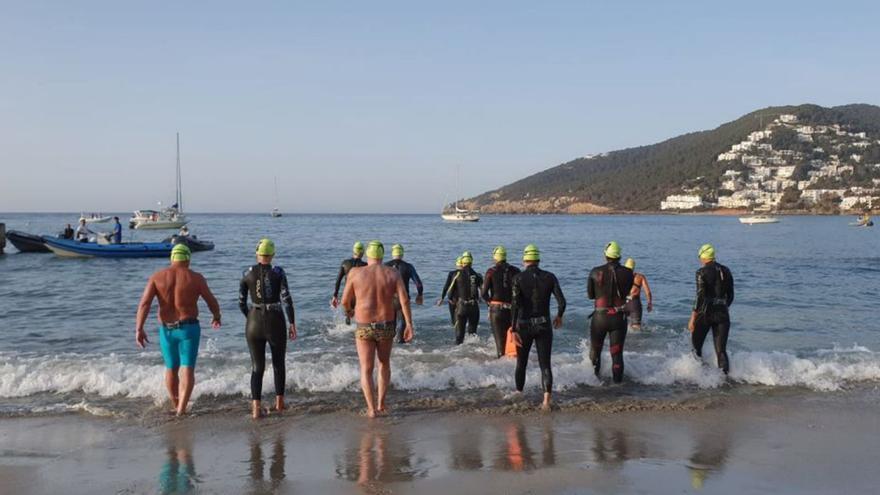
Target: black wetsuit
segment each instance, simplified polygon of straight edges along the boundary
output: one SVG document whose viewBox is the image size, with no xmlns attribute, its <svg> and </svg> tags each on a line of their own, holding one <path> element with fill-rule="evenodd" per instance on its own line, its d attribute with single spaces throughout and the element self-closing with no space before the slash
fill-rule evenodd
<svg viewBox="0 0 880 495">
<path fill-rule="evenodd" d="M 456 345 L 463 343 L 466 329 L 468 334 L 476 334 L 480 315 L 480 289 L 484 279 L 469 265 L 458 270 L 454 276 L 449 289 L 450 293 L 454 294 L 456 302 L 455 311 L 455 341 Z"/>
<path fill-rule="evenodd" d="M 459 271 L 458 269 L 449 272 L 441 294 L 441 300 L 445 299 L 451 285 L 456 275 Z M 455 317 L 456 300 L 452 297 L 454 294 L 450 294 L 450 299 L 448 300 L 448 304 L 451 323 L 454 327 L 456 318 Z"/>
<path fill-rule="evenodd" d="M 512 325 L 511 308 L 513 280 L 520 270 L 503 260 L 487 270 L 482 288 L 482 295 L 485 302 L 489 304 L 489 320 L 491 325 L 496 346 L 496 351 L 499 358 L 504 356 L 507 331 Z"/>
<path fill-rule="evenodd" d="M 693 309 L 697 314 L 692 335 L 692 345 L 697 356 L 702 357 L 702 350 L 705 339 L 710 329 L 712 330 L 715 351 L 719 368 L 723 370 L 725 374 L 729 372 L 729 361 L 726 348 L 730 326 L 730 321 L 728 308 L 734 300 L 734 282 L 732 274 L 727 267 L 716 262 L 710 262 L 696 271 L 696 297 Z"/>
<path fill-rule="evenodd" d="M 396 269 L 400 275 L 406 290 L 407 296 L 409 296 L 409 286 L 411 280 L 415 283 L 419 297 L 423 296 L 423 285 L 414 266 L 411 264 L 401 259 L 394 259 L 385 263 L 385 265 Z M 395 294 L 393 301 L 397 323 L 396 325 L 397 333 L 396 338 L 398 343 L 405 343 L 403 336 L 406 324 L 400 303 Z"/>
<path fill-rule="evenodd" d="M 553 380 L 551 365 L 551 356 L 553 333 L 550 315 L 550 299 L 552 294 L 557 300 L 557 317 L 562 318 L 566 307 L 565 299 L 555 275 L 541 269 L 536 265 L 531 265 L 513 278 L 512 301 L 512 318 L 514 329 L 522 339 L 522 346 L 517 348 L 517 362 L 515 374 L 516 389 L 520 391 L 524 388 L 526 371 L 530 350 L 534 341 L 537 349 L 539 365 L 541 369 L 543 389 L 545 393 L 551 392 Z"/>
<path fill-rule="evenodd" d="M 352 268 L 357 267 L 366 266 L 366 263 L 360 258 L 354 258 L 344 260 L 341 265 L 338 272 L 333 295 L 334 298 L 338 298 L 339 292 L 343 278 L 347 279 L 349 273 Z M 350 317 L 346 315 L 346 325 L 351 323 Z"/>
<path fill-rule="evenodd" d="M 592 315 L 590 328 L 591 346 L 590 357 L 597 377 L 599 376 L 600 364 L 601 360 L 600 355 L 607 335 L 609 339 L 613 381 L 618 384 L 622 381 L 624 368 L 623 351 L 627 330 L 627 319 L 625 309 L 626 299 L 631 290 L 634 280 L 634 274 L 632 270 L 621 265 L 615 260 L 598 267 L 593 268 L 588 278 L 588 298 L 595 300 L 595 309 Z"/>
<path fill-rule="evenodd" d="M 247 318 L 246 327 L 246 337 L 252 360 L 251 388 L 252 400 L 261 400 L 263 376 L 266 362 L 265 352 L 267 341 L 271 351 L 276 395 L 284 395 L 286 374 L 285 359 L 287 336 L 285 321 L 285 312 L 289 322 L 294 323 L 294 308 L 285 272 L 281 267 L 257 264 L 245 271 L 240 283 L 239 298 L 239 308 Z M 251 300 L 252 306 L 248 307 L 248 296 Z"/>
</svg>

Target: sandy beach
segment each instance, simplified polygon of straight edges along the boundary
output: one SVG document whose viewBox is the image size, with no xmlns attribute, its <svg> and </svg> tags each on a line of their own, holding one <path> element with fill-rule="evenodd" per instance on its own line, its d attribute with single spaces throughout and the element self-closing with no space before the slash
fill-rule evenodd
<svg viewBox="0 0 880 495">
<path fill-rule="evenodd" d="M 157 417 L 124 420 L 81 415 L 49 416 L 0 420 L 0 473 L 5 493 L 382 493 L 446 494 L 451 493 L 825 493 L 874 492 L 880 477 L 874 465 L 880 451 L 876 391 L 827 395 L 757 396 L 716 401 L 706 409 L 654 410 L 607 412 L 600 411 L 510 414 L 401 412 L 373 421 L 351 413 L 291 414 L 254 423 L 242 412 L 204 413 L 180 420 Z"/>
</svg>

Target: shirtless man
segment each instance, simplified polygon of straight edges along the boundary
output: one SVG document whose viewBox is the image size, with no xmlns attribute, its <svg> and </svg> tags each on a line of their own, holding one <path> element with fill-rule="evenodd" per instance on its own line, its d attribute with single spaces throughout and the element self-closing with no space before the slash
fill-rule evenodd
<svg viewBox="0 0 880 495">
<path fill-rule="evenodd" d="M 410 302 L 403 281 L 396 269 L 383 265 L 384 247 L 380 241 L 371 241 L 366 248 L 367 266 L 354 268 L 349 273 L 343 293 L 342 306 L 348 316 L 353 315 L 356 322 L 356 344 L 360 363 L 361 385 L 367 408 L 367 417 L 387 414 L 385 400 L 391 375 L 390 360 L 392 345 L 396 334 L 395 309 L 393 302 L 394 296 L 398 298 L 405 321 L 403 336 L 405 342 L 410 342 L 413 338 L 413 329 Z M 378 393 L 377 401 L 374 392 L 373 370 L 377 357 L 379 364 Z"/>
<path fill-rule="evenodd" d="M 219 304 L 211 292 L 204 277 L 189 269 L 191 251 L 185 244 L 177 244 L 171 251 L 171 266 L 153 274 L 148 281 L 138 308 L 136 324 L 136 344 L 143 349 L 149 341 L 144 328 L 154 297 L 159 299 L 159 341 L 166 368 L 165 383 L 173 406 L 178 416 L 184 415 L 194 384 L 194 372 L 200 336 L 197 304 L 199 297 L 204 299 L 213 315 L 212 326 L 216 331 L 222 324 Z M 177 375 L 182 366 L 182 379 Z"/>
<path fill-rule="evenodd" d="M 651 291 L 646 277 L 642 274 L 634 271 L 635 265 L 635 261 L 629 257 L 623 265 L 633 271 L 634 275 L 634 281 L 627 301 L 626 308 L 628 315 L 631 328 L 635 331 L 641 330 L 642 318 L 642 310 L 641 293 L 644 288 L 647 305 L 647 311 L 652 313 L 653 307 L 653 300 Z"/>
</svg>

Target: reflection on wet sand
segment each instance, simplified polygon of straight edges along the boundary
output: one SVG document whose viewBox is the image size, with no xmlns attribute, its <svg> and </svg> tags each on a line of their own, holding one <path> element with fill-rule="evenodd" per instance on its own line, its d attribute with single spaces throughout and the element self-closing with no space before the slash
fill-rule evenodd
<svg viewBox="0 0 880 495">
<path fill-rule="evenodd" d="M 372 424 L 364 427 L 359 437 L 355 439 L 342 457 L 336 460 L 336 471 L 337 477 L 351 481 L 363 486 L 368 487 L 377 482 L 384 483 L 413 480 L 426 477 L 428 473 L 427 462 L 424 458 L 415 456 L 404 431 L 390 431 L 388 425 Z"/>
<path fill-rule="evenodd" d="M 596 462 L 607 467 L 621 467 L 624 462 L 633 459 L 641 459 L 647 457 L 662 457 L 660 453 L 656 456 L 650 454 L 647 446 L 644 442 L 635 438 L 626 431 L 619 428 L 609 428 L 601 426 L 593 426 L 593 456 Z"/>
<path fill-rule="evenodd" d="M 545 423 L 542 434 L 541 464 L 536 463 L 535 452 L 530 446 L 525 425 L 522 419 L 513 419 L 502 425 L 497 436 L 502 440 L 497 451 L 493 465 L 495 469 L 507 471 L 527 471 L 542 467 L 555 465 L 556 459 L 553 425 Z"/>
<path fill-rule="evenodd" d="M 692 487 L 697 490 L 701 490 L 709 477 L 713 474 L 721 471 L 729 455 L 731 440 L 731 433 L 726 429 L 722 429 L 710 434 L 704 432 L 697 436 L 692 454 L 687 465 L 688 472 Z"/>
<path fill-rule="evenodd" d="M 254 481 L 253 490 L 256 494 L 267 491 L 274 492 L 278 489 L 281 483 L 285 478 L 285 464 L 286 458 L 284 441 L 282 435 L 278 434 L 273 441 L 269 468 L 268 473 L 269 478 L 268 483 L 265 477 L 266 460 L 265 461 L 261 442 L 259 438 L 255 436 L 251 438 L 249 465 L 249 477 Z"/>
<path fill-rule="evenodd" d="M 450 434 L 448 438 L 449 440 L 450 450 L 448 466 L 453 470 L 479 470 L 483 468 L 483 464 L 482 455 L 480 450 L 481 444 L 481 438 L 480 431 L 476 431 L 468 429 L 463 429 Z"/>
<path fill-rule="evenodd" d="M 192 493 L 195 489 L 195 485 L 198 481 L 195 470 L 192 445 L 192 432 L 183 432 L 169 435 L 167 439 L 166 460 L 161 469 L 159 477 L 159 491 L 163 494 L 181 494 Z"/>
</svg>

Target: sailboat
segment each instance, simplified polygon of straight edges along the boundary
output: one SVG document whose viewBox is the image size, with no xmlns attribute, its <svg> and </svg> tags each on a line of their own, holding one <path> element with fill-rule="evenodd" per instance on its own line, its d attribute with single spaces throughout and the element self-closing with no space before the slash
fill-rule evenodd
<svg viewBox="0 0 880 495">
<path fill-rule="evenodd" d="M 275 178 L 275 206 L 272 210 L 271 212 L 271 216 L 275 218 L 283 216 L 279 209 L 278 206 L 278 196 L 277 179 L 277 175 Z"/>
<path fill-rule="evenodd" d="M 177 229 L 187 224 L 188 220 L 183 212 L 180 156 L 179 133 L 177 133 L 176 144 L 176 202 L 169 207 L 161 208 L 161 201 L 159 204 L 160 210 L 152 210 L 148 209 L 135 211 L 129 223 L 130 228 L 137 229 L 151 229 L 155 230 L 166 229 Z"/>
<path fill-rule="evenodd" d="M 458 199 L 456 199 L 453 210 L 449 211 L 445 210 L 441 212 L 441 217 L 444 221 L 457 222 L 477 222 L 480 218 L 479 212 L 474 210 L 469 210 L 460 208 Z M 460 196 L 460 167 L 457 171 L 456 181 L 457 187 L 457 197 Z"/>
</svg>

